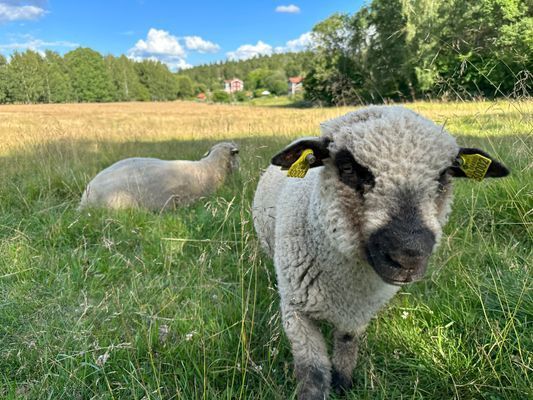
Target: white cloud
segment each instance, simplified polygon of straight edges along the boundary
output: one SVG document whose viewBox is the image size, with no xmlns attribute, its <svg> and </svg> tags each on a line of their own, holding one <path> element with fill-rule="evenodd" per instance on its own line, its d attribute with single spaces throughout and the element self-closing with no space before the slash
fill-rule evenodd
<svg viewBox="0 0 533 400">
<path fill-rule="evenodd" d="M 148 32 L 146 40 L 138 40 L 134 47 L 128 51 L 128 56 L 137 61 L 141 61 L 146 59 L 159 61 L 165 63 L 172 69 L 180 69 L 190 67 L 190 65 L 186 63 L 185 58 L 186 54 L 177 37 L 173 36 L 167 31 L 151 28 Z"/>
<path fill-rule="evenodd" d="M 313 32 L 306 32 L 296 39 L 287 41 L 284 46 L 280 46 L 274 47 L 262 41 L 258 41 L 256 45 L 247 44 L 240 46 L 237 50 L 226 53 L 228 59 L 233 60 L 244 60 L 261 55 L 270 55 L 274 53 L 299 52 L 312 48 L 314 44 Z"/>
<path fill-rule="evenodd" d="M 275 11 L 279 13 L 288 13 L 295 14 L 300 12 L 300 8 L 297 6 L 293 4 L 289 4 L 291 5 L 281 5 L 276 7 Z"/>
<path fill-rule="evenodd" d="M 259 40 L 256 45 L 247 44 L 240 46 L 236 51 L 226 53 L 228 59 L 233 60 L 245 60 L 256 56 L 263 55 L 271 55 L 273 52 L 273 47 Z"/>
<path fill-rule="evenodd" d="M 188 63 L 187 63 L 185 59 L 175 59 L 163 58 L 154 56 L 142 57 L 127 55 L 130 59 L 137 62 L 141 62 L 147 60 L 157 62 L 161 62 L 167 65 L 170 70 L 175 70 L 188 69 L 194 66 Z"/>
<path fill-rule="evenodd" d="M 41 7 L 35 5 L 21 4 L 30 2 L 31 1 L 23 2 L 10 0 L 12 1 L 0 1 L 0 22 L 5 22 L 23 20 L 34 20 L 39 18 L 43 16 L 47 11 Z"/>
<path fill-rule="evenodd" d="M 187 63 L 185 59 L 180 59 L 174 62 L 166 62 L 166 63 L 171 70 L 179 70 L 188 69 L 193 67 L 194 66 L 188 63 Z"/>
<path fill-rule="evenodd" d="M 296 39 L 287 41 L 284 47 L 284 52 L 297 52 L 306 50 L 312 47 L 314 43 L 313 32 L 306 32 Z"/>
<path fill-rule="evenodd" d="M 200 52 L 201 53 L 215 53 L 220 50 L 220 46 L 212 42 L 205 40 L 198 36 L 187 36 L 183 39 L 185 39 L 185 45 L 187 49 Z"/>
<path fill-rule="evenodd" d="M 147 60 L 156 60 L 165 63 L 171 70 L 187 69 L 193 66 L 186 61 L 187 54 L 184 48 L 202 53 L 216 53 L 220 48 L 217 44 L 203 39 L 198 36 L 188 36 L 179 38 L 169 33 L 168 31 L 151 28 L 148 32 L 146 39 L 138 40 L 134 47 L 128 51 L 128 57 L 137 61 Z M 183 47 L 183 41 L 185 42 Z"/>
<path fill-rule="evenodd" d="M 25 41 L 21 42 L 14 42 L 6 44 L 0 44 L 0 51 L 8 51 L 6 52 L 19 51 L 17 50 L 23 51 L 28 49 L 44 54 L 44 50 L 48 49 L 65 48 L 72 48 L 79 47 L 79 44 L 67 41 L 45 41 L 40 39 L 36 39 L 30 36 L 24 36 Z"/>
<path fill-rule="evenodd" d="M 166 31 L 152 28 L 148 32 L 146 40 L 138 40 L 134 47 L 129 51 L 132 56 L 147 58 L 151 56 L 161 56 L 181 58 L 185 56 L 185 52 L 183 48 L 180 44 L 177 38 Z"/>
</svg>

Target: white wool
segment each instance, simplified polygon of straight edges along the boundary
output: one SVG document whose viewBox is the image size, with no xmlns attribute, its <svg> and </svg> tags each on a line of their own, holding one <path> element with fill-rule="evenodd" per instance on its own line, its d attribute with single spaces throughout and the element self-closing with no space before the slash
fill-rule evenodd
<svg viewBox="0 0 533 400">
<path fill-rule="evenodd" d="M 157 211 L 188 204 L 215 191 L 224 181 L 228 175 L 238 168 L 238 160 L 235 152 L 236 146 L 232 143 L 219 143 L 212 147 L 207 156 L 198 161 L 178 160 L 162 160 L 154 158 L 130 158 L 122 160 L 103 170 L 90 181 L 82 196 L 79 209 L 90 206 L 106 207 L 114 209 L 133 208 L 144 208 Z"/>
</svg>

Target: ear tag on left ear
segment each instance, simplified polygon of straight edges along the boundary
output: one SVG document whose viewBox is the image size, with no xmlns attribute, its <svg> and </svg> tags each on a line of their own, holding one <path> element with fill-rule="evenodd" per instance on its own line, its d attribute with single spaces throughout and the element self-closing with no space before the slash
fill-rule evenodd
<svg viewBox="0 0 533 400">
<path fill-rule="evenodd" d="M 300 156 L 290 167 L 287 174 L 288 177 L 304 178 L 308 171 L 314 157 L 313 150 L 307 149 L 302 152 Z"/>
<path fill-rule="evenodd" d="M 488 170 L 492 160 L 480 154 L 459 154 L 460 161 L 460 168 L 465 174 L 469 178 L 479 181 L 483 180 Z"/>
</svg>

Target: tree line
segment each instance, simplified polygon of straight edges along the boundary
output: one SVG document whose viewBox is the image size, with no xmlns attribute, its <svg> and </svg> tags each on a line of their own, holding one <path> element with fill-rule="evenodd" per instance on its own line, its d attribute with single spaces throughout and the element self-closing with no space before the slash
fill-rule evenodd
<svg viewBox="0 0 533 400">
<path fill-rule="evenodd" d="M 35 51 L 15 52 L 8 61 L 0 54 L 0 103 L 51 103 L 84 102 L 137 101 L 163 101 L 194 96 L 194 83 L 187 77 L 178 77 L 170 71 L 165 64 L 153 60 L 134 61 L 123 55 L 118 57 L 112 55 L 104 56 L 90 48 L 78 48 L 62 56 L 55 52 L 47 50 L 43 55 Z"/>
<path fill-rule="evenodd" d="M 533 88 L 533 2 L 516 0 L 374 0 L 353 15 L 336 14 L 315 26 L 313 32 L 316 44 L 304 84 L 307 99 L 326 104 L 350 104 L 413 100 L 419 98 L 446 98 L 461 99 L 530 96 Z"/>
</svg>

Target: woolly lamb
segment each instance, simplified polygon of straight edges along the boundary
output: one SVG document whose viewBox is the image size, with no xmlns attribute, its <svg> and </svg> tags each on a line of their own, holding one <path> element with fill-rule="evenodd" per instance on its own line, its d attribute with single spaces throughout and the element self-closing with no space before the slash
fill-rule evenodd
<svg viewBox="0 0 533 400">
<path fill-rule="evenodd" d="M 485 177 L 502 177 L 508 174 L 507 168 L 478 149 L 459 148 L 454 139 L 444 129 L 410 110 L 400 107 L 374 106 L 350 113 L 321 124 L 322 137 L 298 139 L 272 158 L 272 164 L 260 179 L 253 203 L 254 224 L 262 246 L 273 257 L 276 268 L 284 329 L 291 343 L 298 387 L 298 399 L 325 399 L 331 386 L 340 393 L 352 386 L 352 372 L 356 364 L 358 339 L 374 315 L 392 298 L 402 285 L 422 279 L 429 258 L 439 240 L 451 206 L 452 194 L 450 177 L 464 177 L 469 166 L 459 162 L 465 155 L 480 154 L 491 161 Z M 286 169 L 294 163 L 305 149 L 313 150 L 310 169 L 304 179 L 289 178 L 275 165 Z M 317 321 L 327 321 L 334 327 L 334 348 L 331 361 Z"/>
<path fill-rule="evenodd" d="M 206 155 L 199 161 L 178 160 L 163 160 L 152 158 L 130 158 L 122 160 L 101 171 L 88 185 L 81 198 L 80 209 L 89 206 L 101 206 L 114 209 L 133 208 L 144 208 L 158 211 L 188 204 L 215 191 L 224 181 L 227 176 L 238 168 L 238 148 L 232 143 L 223 142 L 214 145 Z"/>
</svg>

